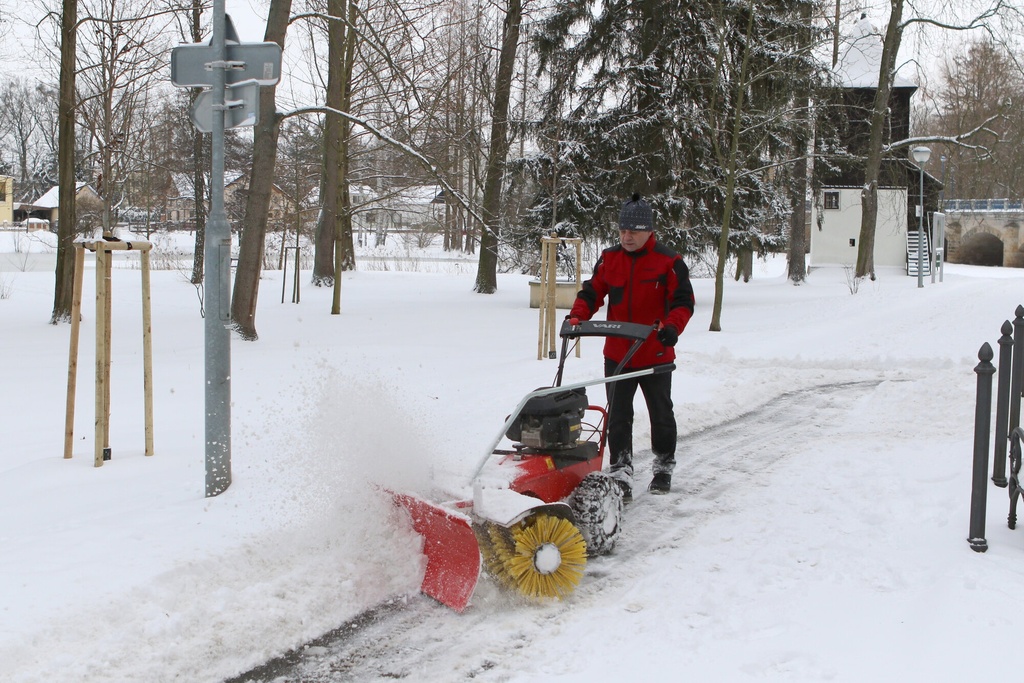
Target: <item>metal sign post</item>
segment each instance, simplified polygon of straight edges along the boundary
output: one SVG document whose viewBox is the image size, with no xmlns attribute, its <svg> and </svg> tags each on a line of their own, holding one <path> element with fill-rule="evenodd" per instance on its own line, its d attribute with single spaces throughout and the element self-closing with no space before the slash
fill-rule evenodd
<svg viewBox="0 0 1024 683">
<path fill-rule="evenodd" d="M 242 44 L 225 10 L 225 0 L 213 0 L 212 37 L 208 43 L 177 46 L 171 52 L 171 81 L 178 87 L 208 87 L 197 99 L 191 114 L 192 121 L 200 131 L 212 133 L 211 204 L 205 244 L 205 367 L 206 497 L 217 496 L 231 485 L 230 372 L 230 288 L 231 234 L 224 208 L 224 128 L 256 124 L 259 85 L 274 85 L 280 77 L 281 47 L 275 43 Z"/>
<path fill-rule="evenodd" d="M 224 208 L 224 101 L 226 78 L 223 64 L 226 60 L 225 29 L 225 0 L 214 0 L 212 45 L 216 51 L 211 74 L 211 119 L 212 147 L 211 172 L 211 211 L 206 233 L 204 286 L 205 298 L 205 404 L 206 466 L 205 497 L 217 496 L 231 485 L 230 374 L 230 269 L 231 235 Z"/>
<path fill-rule="evenodd" d="M 939 277 L 939 283 L 943 282 L 944 267 L 945 259 L 945 214 L 940 212 L 934 212 L 932 215 L 932 238 L 933 252 L 935 255 L 935 266 L 932 271 L 932 283 L 935 283 L 936 273 L 937 269 Z"/>
</svg>

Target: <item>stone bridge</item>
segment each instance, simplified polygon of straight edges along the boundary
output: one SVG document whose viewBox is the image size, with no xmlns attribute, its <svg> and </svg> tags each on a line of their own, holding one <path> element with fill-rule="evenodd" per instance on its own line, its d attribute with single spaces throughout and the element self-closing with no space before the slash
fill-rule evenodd
<svg viewBox="0 0 1024 683">
<path fill-rule="evenodd" d="M 1001 246 L 1002 261 L 988 264 L 1024 268 L 1024 200 L 988 199 L 984 200 L 949 200 L 945 201 L 947 260 L 952 263 L 977 262 L 967 256 L 987 247 L 987 253 L 998 253 L 997 239 Z"/>
</svg>

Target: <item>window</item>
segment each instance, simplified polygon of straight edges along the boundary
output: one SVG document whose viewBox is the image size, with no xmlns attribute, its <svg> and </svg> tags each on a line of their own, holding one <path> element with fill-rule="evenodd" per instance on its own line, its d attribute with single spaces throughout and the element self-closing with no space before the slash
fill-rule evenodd
<svg viewBox="0 0 1024 683">
<path fill-rule="evenodd" d="M 825 210 L 838 210 L 840 207 L 840 201 L 839 203 L 840 193 L 837 191 L 825 191 L 823 204 Z"/>
</svg>

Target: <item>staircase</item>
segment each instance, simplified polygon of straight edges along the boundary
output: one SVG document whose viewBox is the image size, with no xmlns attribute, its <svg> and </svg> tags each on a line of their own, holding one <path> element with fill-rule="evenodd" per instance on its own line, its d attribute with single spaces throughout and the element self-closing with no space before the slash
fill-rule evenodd
<svg viewBox="0 0 1024 683">
<path fill-rule="evenodd" d="M 928 243 L 928 235 L 925 233 L 922 240 L 922 233 L 918 231 L 907 232 L 907 272 L 908 276 L 918 276 L 918 250 L 923 248 L 923 253 L 921 254 L 923 271 L 921 275 L 930 275 L 930 263 Z"/>
</svg>

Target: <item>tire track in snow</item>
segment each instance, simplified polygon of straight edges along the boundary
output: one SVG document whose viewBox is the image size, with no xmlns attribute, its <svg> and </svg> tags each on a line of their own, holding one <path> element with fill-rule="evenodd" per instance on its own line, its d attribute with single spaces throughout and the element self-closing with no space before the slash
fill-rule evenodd
<svg viewBox="0 0 1024 683">
<path fill-rule="evenodd" d="M 621 534 L 613 555 L 592 559 L 570 603 L 581 610 L 630 584 L 644 563 L 667 548 L 683 547 L 708 519 L 735 509 L 752 490 L 764 485 L 761 478 L 788 455 L 816 441 L 826 441 L 849 408 L 882 383 L 882 379 L 825 385 L 781 395 L 762 407 L 711 428 L 681 437 L 672 494 L 657 497 L 646 492 L 652 461 L 650 450 L 637 452 L 634 501 L 627 505 Z M 515 662 L 528 652 L 532 640 L 544 638 L 552 624 L 564 616 L 565 606 L 556 602 L 536 604 L 505 594 L 483 575 L 468 611 L 459 615 L 420 595 L 397 599 L 369 611 L 299 649 L 230 680 L 225 683 L 294 683 L 449 680 L 505 680 L 516 672 Z"/>
</svg>

